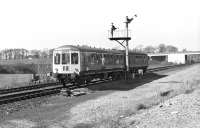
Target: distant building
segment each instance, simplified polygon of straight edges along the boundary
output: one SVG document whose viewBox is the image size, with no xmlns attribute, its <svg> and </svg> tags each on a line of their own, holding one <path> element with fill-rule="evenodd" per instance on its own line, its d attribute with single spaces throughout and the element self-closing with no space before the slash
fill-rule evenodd
<svg viewBox="0 0 200 128">
<path fill-rule="evenodd" d="M 170 53 L 158 53 L 148 54 L 148 55 L 151 61 L 152 60 L 159 62 L 169 62 L 179 64 L 194 63 L 199 63 L 200 61 L 200 51 L 193 51 L 188 52 L 184 52 Z"/>
</svg>

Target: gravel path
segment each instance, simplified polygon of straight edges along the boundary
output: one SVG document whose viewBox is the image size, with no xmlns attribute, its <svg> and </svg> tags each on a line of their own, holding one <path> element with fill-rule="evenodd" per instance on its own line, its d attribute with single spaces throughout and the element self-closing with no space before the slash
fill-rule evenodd
<svg viewBox="0 0 200 128">
<path fill-rule="evenodd" d="M 179 95 L 160 104 L 150 109 L 144 111 L 144 110 L 140 113 L 135 115 L 124 118 L 121 121 L 121 126 L 128 128 L 199 128 L 200 126 L 200 90 L 198 90 L 194 92 L 189 94 L 183 94 Z"/>
<path fill-rule="evenodd" d="M 84 124 L 82 123 L 91 124 L 96 124 L 105 127 L 113 127 L 113 122 L 116 123 L 119 121 L 119 117 L 122 117 L 127 115 L 128 114 L 136 113 L 141 105 L 145 107 L 150 107 L 161 102 L 164 100 L 177 95 L 183 93 L 187 90 L 189 91 L 199 87 L 197 84 L 200 83 L 200 65 L 196 65 L 188 69 L 175 73 L 174 74 L 164 78 L 145 84 L 142 86 L 132 90 L 128 91 L 119 91 L 111 94 L 107 96 L 104 96 L 94 100 L 90 100 L 86 102 L 80 104 L 76 106 L 71 109 L 71 119 L 66 122 L 65 120 L 62 124 L 69 124 L 73 126 L 75 124 Z M 170 92 L 170 93 L 166 98 L 160 95 L 164 92 Z"/>
</svg>

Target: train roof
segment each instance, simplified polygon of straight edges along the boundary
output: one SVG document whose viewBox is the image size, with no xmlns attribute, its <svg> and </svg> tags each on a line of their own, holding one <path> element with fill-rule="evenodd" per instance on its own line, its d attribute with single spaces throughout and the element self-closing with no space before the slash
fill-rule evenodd
<svg viewBox="0 0 200 128">
<path fill-rule="evenodd" d="M 110 53 L 124 53 L 124 51 L 122 50 L 108 49 L 91 47 L 87 46 L 81 46 L 77 45 L 79 46 L 71 45 L 64 45 L 62 46 L 61 46 L 57 48 L 53 49 L 56 50 L 72 50 L 84 52 L 95 52 Z M 136 52 L 130 51 L 130 53 L 141 54 L 147 55 L 147 54 L 139 52 Z"/>
</svg>

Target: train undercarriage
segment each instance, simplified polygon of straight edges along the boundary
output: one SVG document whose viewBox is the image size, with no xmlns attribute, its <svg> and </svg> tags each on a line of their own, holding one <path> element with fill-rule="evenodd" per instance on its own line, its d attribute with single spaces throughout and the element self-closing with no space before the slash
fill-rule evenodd
<svg viewBox="0 0 200 128">
<path fill-rule="evenodd" d="M 106 69 L 108 70 L 94 71 L 88 71 L 80 72 L 79 74 L 75 73 L 71 74 L 55 74 L 56 77 L 59 82 L 63 84 L 63 85 L 67 83 L 71 83 L 80 85 L 82 84 L 86 84 L 90 82 L 95 79 L 110 79 L 114 80 L 127 79 L 133 79 L 133 78 L 138 76 L 140 77 L 146 72 L 147 68 L 146 65 L 145 67 L 132 68 L 131 67 L 127 73 L 125 69 L 116 69 L 112 70 Z"/>
</svg>

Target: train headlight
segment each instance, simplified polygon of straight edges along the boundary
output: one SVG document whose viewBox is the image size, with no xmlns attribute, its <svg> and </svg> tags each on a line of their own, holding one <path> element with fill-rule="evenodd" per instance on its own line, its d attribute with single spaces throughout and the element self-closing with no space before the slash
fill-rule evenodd
<svg viewBox="0 0 200 128">
<path fill-rule="evenodd" d="M 75 72 L 78 73 L 79 73 L 79 69 L 75 68 Z"/>
<path fill-rule="evenodd" d="M 58 69 L 56 68 L 55 67 L 55 72 L 58 73 Z"/>
</svg>

